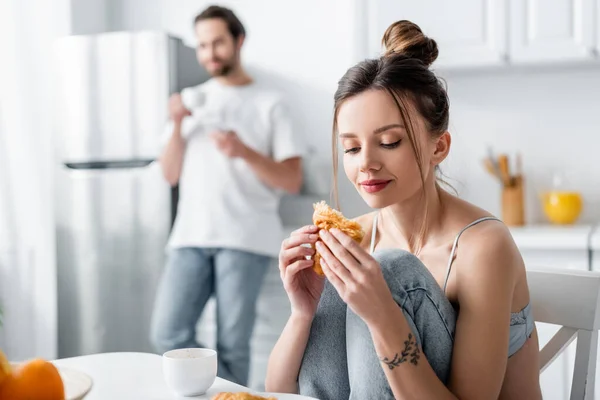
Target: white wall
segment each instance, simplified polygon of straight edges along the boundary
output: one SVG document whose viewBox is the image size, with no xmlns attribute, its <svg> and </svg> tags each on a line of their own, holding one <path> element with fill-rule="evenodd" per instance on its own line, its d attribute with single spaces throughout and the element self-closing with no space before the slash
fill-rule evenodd
<svg viewBox="0 0 600 400">
<path fill-rule="evenodd" d="M 109 10 L 112 3 L 108 2 L 105 0 L 70 0 L 71 28 L 71 34 L 91 34 L 106 31 L 109 18 Z"/>
<path fill-rule="evenodd" d="M 484 170 L 481 163 L 489 144 L 499 151 L 505 151 L 514 154 L 518 151 L 522 153 L 526 179 L 527 201 L 527 219 L 531 222 L 545 222 L 538 194 L 549 186 L 553 172 L 565 173 L 570 187 L 583 192 L 586 204 L 580 222 L 600 222 L 600 208 L 596 206 L 600 201 L 600 169 L 596 164 L 600 142 L 600 115 L 599 111 L 600 71 L 578 67 L 567 69 L 547 67 L 517 71 L 480 73 L 475 76 L 448 76 L 448 81 L 451 104 L 451 128 L 453 135 L 453 148 L 447 169 L 448 173 L 459 181 L 458 188 L 464 197 L 498 214 L 500 207 L 500 187 Z"/>
<path fill-rule="evenodd" d="M 597 95 L 600 84 L 600 72 L 576 67 L 559 70 L 556 66 L 538 69 L 478 72 L 474 75 L 455 73 L 447 76 L 451 105 L 451 129 L 453 136 L 453 149 L 444 169 L 461 195 L 496 214 L 500 213 L 500 190 L 495 181 L 484 172 L 481 162 L 489 144 L 497 151 L 522 152 L 526 174 L 527 218 L 529 222 L 544 222 L 537 193 L 549 180 L 551 171 L 568 172 L 571 185 L 584 193 L 586 205 L 580 222 L 600 220 L 600 210 L 592 205 L 600 200 L 600 190 L 591 185 L 600 182 L 600 171 L 593 163 L 595 149 L 600 145 L 600 136 L 595 132 L 600 125 Z M 329 157 L 332 98 L 338 80 L 348 67 L 363 57 L 366 37 L 364 22 L 361 18 L 364 2 L 359 0 L 309 1 L 297 2 L 271 0 L 251 1 L 234 0 L 222 2 L 236 11 L 248 29 L 248 40 L 243 59 L 251 65 L 272 73 L 272 79 L 287 91 L 299 115 L 299 129 L 324 157 Z M 193 46 L 192 18 L 210 2 L 181 0 L 174 3 L 164 0 L 113 0 L 109 25 L 111 29 L 164 29 L 183 37 Z M 367 209 L 351 188 L 346 184 L 342 187 L 343 210 L 351 215 Z M 266 17 L 266 10 L 276 17 Z"/>
</svg>

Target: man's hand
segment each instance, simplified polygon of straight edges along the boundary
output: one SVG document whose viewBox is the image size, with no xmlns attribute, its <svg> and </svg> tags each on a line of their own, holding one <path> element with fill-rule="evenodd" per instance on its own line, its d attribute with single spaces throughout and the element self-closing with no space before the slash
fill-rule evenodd
<svg viewBox="0 0 600 400">
<path fill-rule="evenodd" d="M 219 151 L 229 158 L 242 158 L 248 166 L 250 170 L 254 172 L 262 182 L 272 188 L 281 189 L 293 194 L 298 194 L 302 183 L 302 174 L 301 159 L 297 156 L 281 161 L 276 161 L 270 157 L 262 154 L 243 143 L 234 131 L 215 131 L 210 134 L 210 138 L 212 139 Z"/>
<path fill-rule="evenodd" d="M 169 114 L 171 119 L 177 124 L 181 124 L 181 122 L 186 116 L 190 116 L 191 112 L 187 109 L 186 109 L 184 105 L 180 93 L 176 93 L 170 96 L 169 103 Z"/>
<path fill-rule="evenodd" d="M 230 158 L 245 158 L 248 153 L 248 148 L 239 138 L 235 132 L 231 131 L 215 131 L 210 136 L 213 141 L 219 150 L 225 155 Z"/>
</svg>

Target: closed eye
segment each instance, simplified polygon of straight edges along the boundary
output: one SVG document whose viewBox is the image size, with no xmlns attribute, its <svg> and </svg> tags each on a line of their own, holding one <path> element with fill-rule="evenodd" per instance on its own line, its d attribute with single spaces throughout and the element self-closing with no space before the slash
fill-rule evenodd
<svg viewBox="0 0 600 400">
<path fill-rule="evenodd" d="M 394 149 L 398 147 L 401 141 L 402 140 L 398 140 L 398 141 L 391 143 L 388 144 L 382 143 L 381 146 L 387 149 Z"/>
<path fill-rule="evenodd" d="M 359 147 L 356 147 L 352 148 L 346 149 L 345 148 L 344 153 L 348 154 L 348 153 L 352 154 L 357 153 L 360 149 Z"/>
</svg>

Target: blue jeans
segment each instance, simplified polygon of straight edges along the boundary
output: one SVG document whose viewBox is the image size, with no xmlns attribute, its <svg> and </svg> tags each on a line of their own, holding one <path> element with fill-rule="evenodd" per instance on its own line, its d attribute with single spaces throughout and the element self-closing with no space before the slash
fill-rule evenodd
<svg viewBox="0 0 600 400">
<path fill-rule="evenodd" d="M 324 400 L 340 400 L 345 399 L 360 400 L 379 399 L 395 399 L 375 350 L 369 330 L 363 320 L 351 311 L 341 299 L 333 287 L 327 282 L 318 306 L 303 359 L 298 379 L 300 394 Z M 455 325 L 457 313 L 431 274 L 418 258 L 403 250 L 385 250 L 373 253 L 374 258 L 380 263 L 384 277 L 396 302 L 401 309 L 420 347 L 439 379 L 446 385 L 450 373 Z"/>
<path fill-rule="evenodd" d="M 221 249 L 186 247 L 174 249 L 170 253 L 158 288 L 151 327 L 151 339 L 157 351 L 161 353 L 174 349 L 202 347 L 196 340 L 196 325 L 208 300 L 213 294 L 216 298 L 217 346 L 219 364 L 218 376 L 242 385 L 247 385 L 250 363 L 250 343 L 256 316 L 256 303 L 265 274 L 272 259 L 270 257 L 232 249 Z"/>
</svg>

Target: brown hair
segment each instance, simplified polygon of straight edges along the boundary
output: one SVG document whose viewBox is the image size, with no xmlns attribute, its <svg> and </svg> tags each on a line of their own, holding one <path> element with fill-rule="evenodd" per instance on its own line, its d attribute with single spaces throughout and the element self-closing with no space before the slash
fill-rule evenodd
<svg viewBox="0 0 600 400">
<path fill-rule="evenodd" d="M 244 26 L 232 10 L 221 6 L 211 5 L 195 17 L 194 22 L 194 26 L 201 21 L 209 19 L 222 19 L 227 25 L 229 31 L 235 40 L 242 36 L 246 36 L 246 32 Z"/>
<path fill-rule="evenodd" d="M 422 185 L 422 195 L 425 195 L 425 178 L 423 171 L 421 150 L 415 135 L 416 126 L 410 116 L 416 110 L 426 122 L 427 130 L 434 139 L 448 130 L 449 114 L 449 103 L 446 90 L 441 82 L 429 68 L 439 55 L 436 41 L 425 36 L 419 27 L 410 21 L 403 20 L 394 23 L 385 31 L 382 41 L 386 53 L 379 58 L 362 61 L 348 70 L 340 80 L 334 98 L 334 119 L 332 140 L 334 181 L 333 190 L 335 204 L 339 209 L 339 200 L 337 183 L 338 161 L 337 134 L 337 118 L 340 107 L 348 99 L 369 90 L 378 90 L 387 92 L 396 103 L 409 138 L 409 142 L 415 154 L 420 172 Z M 426 231 L 427 203 L 425 201 L 425 212 L 419 234 L 411 245 L 419 251 Z M 436 189 L 440 188 L 436 183 Z"/>
</svg>

